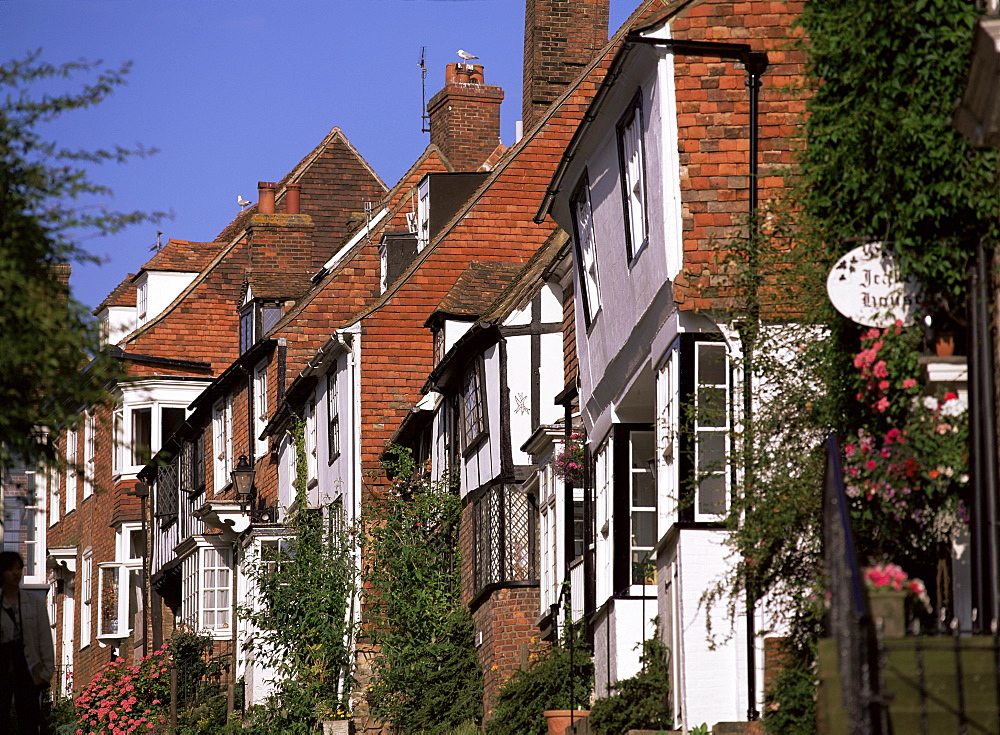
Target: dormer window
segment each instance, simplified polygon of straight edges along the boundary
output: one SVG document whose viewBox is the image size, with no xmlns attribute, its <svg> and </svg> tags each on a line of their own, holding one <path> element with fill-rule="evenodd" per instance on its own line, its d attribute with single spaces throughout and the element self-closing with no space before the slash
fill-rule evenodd
<svg viewBox="0 0 1000 735">
<path fill-rule="evenodd" d="M 277 301 L 252 300 L 240 311 L 240 354 L 244 353 L 248 350 L 275 326 L 282 316 L 282 310 L 281 303 Z"/>
<path fill-rule="evenodd" d="M 417 251 L 420 252 L 428 245 L 430 238 L 430 208 L 429 204 L 430 192 L 430 180 L 426 176 L 420 183 L 418 189 L 417 232 Z"/>
<path fill-rule="evenodd" d="M 148 304 L 148 282 L 143 282 L 137 285 L 137 298 L 136 307 L 138 324 L 144 324 L 147 318 Z"/>
<path fill-rule="evenodd" d="M 442 361 L 445 355 L 445 328 L 443 324 L 433 331 L 433 345 L 434 363 L 436 365 Z"/>
</svg>

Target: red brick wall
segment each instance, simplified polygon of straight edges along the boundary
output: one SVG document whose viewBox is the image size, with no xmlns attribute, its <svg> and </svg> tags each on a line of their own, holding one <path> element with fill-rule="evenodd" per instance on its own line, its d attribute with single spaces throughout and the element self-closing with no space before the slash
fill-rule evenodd
<svg viewBox="0 0 1000 735">
<path fill-rule="evenodd" d="M 685 266 L 675 285 L 675 298 L 683 309 L 721 312 L 737 306 L 734 282 L 724 265 L 731 254 L 727 245 L 733 238 L 746 236 L 749 194 L 749 101 L 745 71 L 729 61 L 677 56 L 675 61 Z M 762 211 L 788 193 L 788 176 L 793 173 L 795 154 L 804 143 L 805 103 L 808 95 L 801 84 L 806 53 L 794 42 L 800 31 L 793 26 L 804 2 L 792 0 L 779 2 L 718 2 L 699 5 L 674 20 L 671 33 L 677 39 L 748 43 L 754 51 L 767 51 L 770 65 L 762 78 L 759 102 L 759 157 L 758 186 L 760 207 Z"/>
<path fill-rule="evenodd" d="M 527 0 L 525 12 L 524 55 L 522 101 L 522 117 L 524 130 L 529 131 L 557 98 L 562 95 L 608 41 L 609 0 Z"/>
</svg>

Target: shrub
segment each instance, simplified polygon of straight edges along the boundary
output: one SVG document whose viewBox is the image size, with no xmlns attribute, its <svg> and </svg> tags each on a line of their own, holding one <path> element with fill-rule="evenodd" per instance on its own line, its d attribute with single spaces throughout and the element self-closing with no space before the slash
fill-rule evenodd
<svg viewBox="0 0 1000 735">
<path fill-rule="evenodd" d="M 671 729 L 672 723 L 669 672 L 669 649 L 656 637 L 643 641 L 643 650 L 640 660 L 642 664 L 642 670 L 633 677 L 621 681 L 611 686 L 615 693 L 611 696 L 597 699 L 592 706 L 589 724 L 594 731 L 603 735 L 614 735 L 627 732 L 632 729 Z"/>
<path fill-rule="evenodd" d="M 491 719 L 487 724 L 486 731 L 489 735 L 545 735 L 548 731 L 543 711 L 553 709 L 573 709 L 586 703 L 592 690 L 594 670 L 590 651 L 576 630 L 572 629 L 562 642 L 536 655 L 534 662 L 529 668 L 516 671 L 501 688 Z"/>
<path fill-rule="evenodd" d="M 166 724 L 170 696 L 169 671 L 172 661 L 166 646 L 130 666 L 120 657 L 108 665 L 88 686 L 76 700 L 79 723 L 78 735 L 102 733 L 120 734 L 151 731 Z"/>
</svg>

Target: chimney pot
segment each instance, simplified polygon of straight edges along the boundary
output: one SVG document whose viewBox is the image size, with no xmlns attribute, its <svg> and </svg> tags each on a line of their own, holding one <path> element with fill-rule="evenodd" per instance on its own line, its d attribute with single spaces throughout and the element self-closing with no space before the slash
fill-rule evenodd
<svg viewBox="0 0 1000 735">
<path fill-rule="evenodd" d="M 285 194 L 285 208 L 287 214 L 300 214 L 300 184 L 287 184 Z"/>
<path fill-rule="evenodd" d="M 275 192 L 276 184 L 273 182 L 258 181 L 258 212 L 262 214 L 275 214 Z"/>
</svg>

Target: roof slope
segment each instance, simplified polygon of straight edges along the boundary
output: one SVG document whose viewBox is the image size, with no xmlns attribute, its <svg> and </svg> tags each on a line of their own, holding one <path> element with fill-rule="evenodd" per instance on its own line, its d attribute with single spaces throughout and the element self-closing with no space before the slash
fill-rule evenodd
<svg viewBox="0 0 1000 735">
<path fill-rule="evenodd" d="M 220 244 L 216 242 L 195 242 L 171 238 L 139 271 L 146 271 L 200 272 L 220 250 Z"/>
<path fill-rule="evenodd" d="M 522 270 L 521 263 L 497 261 L 490 262 L 472 261 L 444 297 L 432 315 L 466 317 L 479 317 Z"/>
<path fill-rule="evenodd" d="M 364 211 L 366 202 L 377 202 L 385 196 L 387 189 L 386 185 L 338 127 L 334 127 L 314 149 L 276 184 L 276 211 L 282 210 L 287 184 L 299 184 L 301 188 L 300 211 L 311 216 L 316 226 L 315 241 L 317 248 L 332 253 L 334 249 L 354 227 L 354 215 Z M 230 243 L 244 231 L 258 208 L 256 203 L 242 211 L 216 238 L 217 242 Z"/>
</svg>

